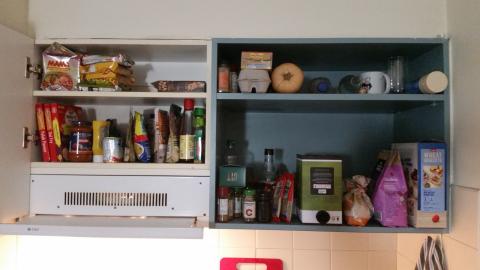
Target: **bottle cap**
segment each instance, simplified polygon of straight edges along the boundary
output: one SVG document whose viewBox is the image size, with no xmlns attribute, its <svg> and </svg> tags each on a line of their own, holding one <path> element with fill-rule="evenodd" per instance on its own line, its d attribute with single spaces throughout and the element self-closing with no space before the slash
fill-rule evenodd
<svg viewBox="0 0 480 270">
<path fill-rule="evenodd" d="M 222 197 L 226 197 L 228 196 L 230 192 L 230 188 L 228 187 L 224 187 L 220 186 L 218 189 L 218 196 Z"/>
<path fill-rule="evenodd" d="M 205 114 L 205 108 L 197 107 L 195 107 L 194 111 L 194 115 L 197 116 L 204 116 Z"/>
<path fill-rule="evenodd" d="M 256 190 L 254 189 L 246 188 L 244 191 L 244 195 L 247 196 L 255 196 L 256 192 Z"/>
<path fill-rule="evenodd" d="M 194 106 L 194 100 L 192 99 L 184 99 L 184 110 L 193 110 Z"/>
<path fill-rule="evenodd" d="M 264 152 L 265 155 L 273 155 L 274 151 L 273 149 L 265 149 Z"/>
</svg>

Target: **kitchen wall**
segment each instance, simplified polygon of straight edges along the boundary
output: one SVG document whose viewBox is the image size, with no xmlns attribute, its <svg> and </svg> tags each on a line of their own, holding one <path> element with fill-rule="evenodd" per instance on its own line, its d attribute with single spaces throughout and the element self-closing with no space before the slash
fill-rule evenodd
<svg viewBox="0 0 480 270">
<path fill-rule="evenodd" d="M 118 270 L 149 269 L 219 269 L 219 260 L 223 257 L 254 257 L 279 258 L 283 260 L 285 270 L 392 270 L 396 268 L 396 234 L 357 234 L 335 233 L 243 230 L 206 230 L 204 240 L 139 239 L 115 239 L 29 236 L 12 237 L 8 236 L 0 238 L 0 262 L 5 261 L 6 263 L 0 263 L 0 269 L 17 270 L 47 269 L 54 270 L 70 269 L 74 270 L 95 269 L 114 269 Z M 256 269 L 250 265 L 243 265 L 240 270 Z"/>
<path fill-rule="evenodd" d="M 478 103 L 480 96 L 478 77 L 480 70 L 480 19 L 478 15 L 480 4 L 479 0 L 447 0 L 447 30 L 451 40 L 451 62 L 453 93 L 453 148 L 453 185 L 451 202 L 452 206 L 452 226 L 451 233 L 443 235 L 443 240 L 449 268 L 455 270 L 459 269 L 466 270 L 480 269 L 480 183 L 479 179 L 480 171 L 480 154 L 478 150 L 478 143 L 480 136 L 480 124 L 479 120 L 480 110 Z M 397 260 L 398 270 L 413 269 L 418 256 L 418 249 L 421 245 L 425 235 L 399 235 L 397 248 L 398 252 Z"/>
<path fill-rule="evenodd" d="M 10 28 L 25 34 L 29 34 L 28 19 L 28 0 L 0 0 L 0 23 Z"/>
<path fill-rule="evenodd" d="M 244 1 L 206 0 L 201 1 L 183 0 L 138 0 L 133 2 L 129 0 L 84 0 L 80 1 L 70 0 L 31 0 L 29 17 L 38 38 L 53 37 L 68 37 L 72 38 L 89 37 L 116 38 L 139 38 L 180 37 L 197 38 L 242 36 L 249 37 L 255 36 L 264 37 L 313 37 L 334 36 L 363 37 L 367 36 L 380 37 L 420 37 L 429 37 L 445 34 L 445 0 L 339 0 L 335 1 L 319 0 L 269 0 L 249 2 Z"/>
</svg>

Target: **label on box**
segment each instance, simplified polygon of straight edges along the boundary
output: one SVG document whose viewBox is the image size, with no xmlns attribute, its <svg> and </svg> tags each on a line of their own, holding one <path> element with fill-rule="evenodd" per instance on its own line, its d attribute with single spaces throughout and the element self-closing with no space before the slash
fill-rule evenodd
<svg viewBox="0 0 480 270">
<path fill-rule="evenodd" d="M 419 205 L 419 210 L 431 212 L 444 211 L 445 209 L 445 153 L 445 149 L 439 148 L 420 148 L 419 155 L 421 172 L 419 172 L 420 179 L 419 188 L 420 194 L 418 203 Z"/>
<path fill-rule="evenodd" d="M 310 170 L 310 179 L 311 195 L 334 195 L 334 168 L 318 167 L 312 167 Z"/>
</svg>

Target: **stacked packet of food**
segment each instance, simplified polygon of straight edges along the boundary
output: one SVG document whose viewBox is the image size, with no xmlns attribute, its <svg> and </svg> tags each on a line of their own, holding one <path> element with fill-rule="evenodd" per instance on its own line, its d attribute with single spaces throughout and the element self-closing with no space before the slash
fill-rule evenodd
<svg viewBox="0 0 480 270">
<path fill-rule="evenodd" d="M 127 56 L 122 54 L 115 56 L 93 55 L 87 55 L 83 56 L 80 71 L 81 78 L 79 86 L 80 90 L 85 91 L 126 91 L 131 90 L 134 83 L 135 83 L 135 79 L 133 75 L 132 66 L 134 65 L 134 61 Z"/>
</svg>

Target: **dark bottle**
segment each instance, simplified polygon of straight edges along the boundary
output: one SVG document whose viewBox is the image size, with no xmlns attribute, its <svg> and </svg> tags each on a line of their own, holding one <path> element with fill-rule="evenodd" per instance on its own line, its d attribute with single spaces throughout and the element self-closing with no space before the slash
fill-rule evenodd
<svg viewBox="0 0 480 270">
<path fill-rule="evenodd" d="M 354 75 L 348 75 L 344 77 L 343 77 L 340 82 L 338 87 L 338 91 L 341 93 L 358 93 L 359 90 L 361 86 L 361 81 L 359 77 Z"/>
<path fill-rule="evenodd" d="M 225 165 L 228 166 L 238 166 L 238 155 L 236 151 L 235 145 L 235 141 L 233 140 L 227 140 L 227 142 L 225 152 Z"/>
<path fill-rule="evenodd" d="M 272 199 L 271 192 L 266 190 L 263 190 L 257 193 L 257 221 L 261 223 L 267 223 L 271 222 L 272 218 Z"/>
<path fill-rule="evenodd" d="M 193 118 L 192 111 L 194 107 L 194 99 L 184 99 L 184 113 L 182 119 L 180 133 L 180 141 L 179 145 L 180 151 L 179 162 L 186 163 L 193 163 L 194 159 L 194 139 Z"/>
<path fill-rule="evenodd" d="M 196 107 L 194 111 L 194 163 L 204 163 L 205 161 L 205 108 L 201 107 Z"/>
</svg>

